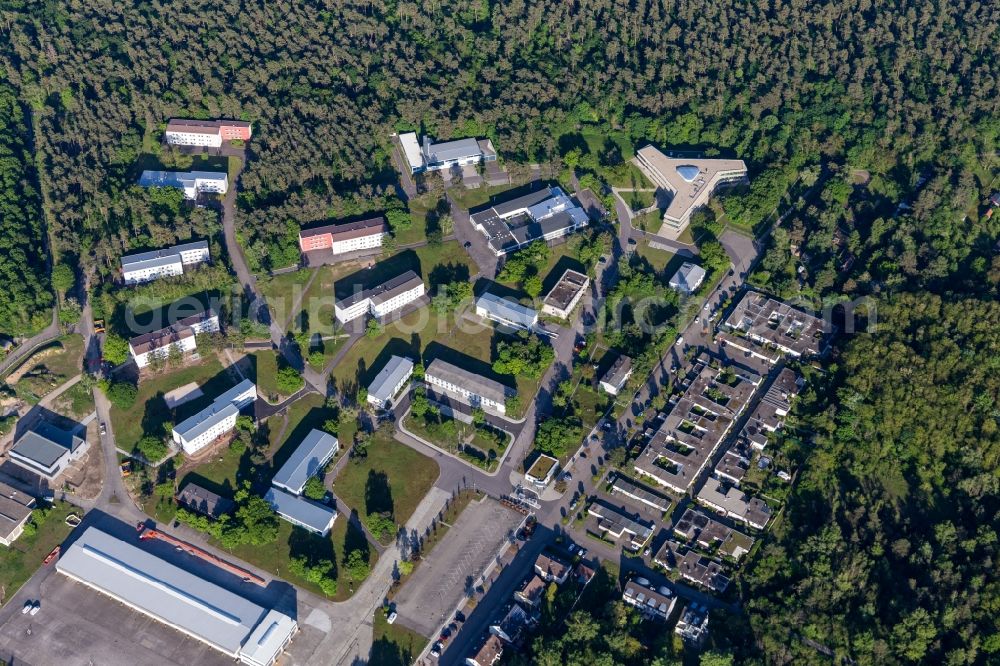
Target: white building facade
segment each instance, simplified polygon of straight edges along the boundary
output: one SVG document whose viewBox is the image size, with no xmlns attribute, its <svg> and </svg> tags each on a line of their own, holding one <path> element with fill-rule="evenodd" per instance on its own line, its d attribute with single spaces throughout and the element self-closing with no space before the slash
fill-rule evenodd
<svg viewBox="0 0 1000 666">
<path fill-rule="evenodd" d="M 255 384 L 249 380 L 245 380 L 220 396 L 210 406 L 175 426 L 172 433 L 173 440 L 187 454 L 193 454 L 234 429 L 241 409 L 254 402 L 258 396 Z"/>
<path fill-rule="evenodd" d="M 129 341 L 130 354 L 139 368 L 145 368 L 154 360 L 158 358 L 166 359 L 173 348 L 182 353 L 190 352 L 196 350 L 196 335 L 204 333 L 216 332 L 220 330 L 219 316 L 212 311 L 210 314 L 203 313 L 180 321 L 170 327 L 148 334 L 134 338 Z"/>
<path fill-rule="evenodd" d="M 183 172 L 155 171 L 147 170 L 142 173 L 138 184 L 143 187 L 168 187 L 182 190 L 186 199 L 194 200 L 201 194 L 208 193 L 223 194 L 228 191 L 228 177 L 227 173 L 197 171 Z"/>
<path fill-rule="evenodd" d="M 207 241 L 197 241 L 152 251 L 123 256 L 121 260 L 123 280 L 126 285 L 138 284 L 165 277 L 181 275 L 185 269 L 209 261 L 211 257 Z"/>
<path fill-rule="evenodd" d="M 380 319 L 425 295 L 425 287 L 423 281 L 412 271 L 408 271 L 377 287 L 359 292 L 335 302 L 335 315 L 338 321 L 343 324 L 368 314 Z"/>
</svg>

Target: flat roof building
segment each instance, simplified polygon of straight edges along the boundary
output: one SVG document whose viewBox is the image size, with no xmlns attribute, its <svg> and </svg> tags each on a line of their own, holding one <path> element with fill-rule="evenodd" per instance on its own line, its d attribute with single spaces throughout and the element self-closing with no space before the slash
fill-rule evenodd
<svg viewBox="0 0 1000 666">
<path fill-rule="evenodd" d="M 294 450 L 289 458 L 276 473 L 272 480 L 272 485 L 295 495 L 301 494 L 308 480 L 320 472 L 339 450 L 339 442 L 337 438 L 321 430 L 313 429 Z"/>
<path fill-rule="evenodd" d="M 738 560 L 751 549 L 755 541 L 752 537 L 727 526 L 703 512 L 694 508 L 688 508 L 674 526 L 673 530 L 676 535 L 688 542 L 693 542 L 703 549 L 710 550 L 718 547 L 718 552 L 733 559 Z"/>
<path fill-rule="evenodd" d="M 301 496 L 291 494 L 277 487 L 270 487 L 264 498 L 281 518 L 293 524 L 324 537 L 330 532 L 338 514 L 334 509 L 309 500 Z"/>
<path fill-rule="evenodd" d="M 672 503 L 669 498 L 655 491 L 648 487 L 634 481 L 623 475 L 617 474 L 612 484 L 612 492 L 620 494 L 642 503 L 654 509 L 663 513 L 669 511 Z"/>
<path fill-rule="evenodd" d="M 438 358 L 433 360 L 425 370 L 425 382 L 436 390 L 440 390 L 466 404 L 503 415 L 506 411 L 506 400 L 518 394 L 516 390 L 492 379 L 477 374 Z"/>
<path fill-rule="evenodd" d="M 618 395 L 632 374 L 633 370 L 632 365 L 632 359 L 628 356 L 621 354 L 615 361 L 600 380 L 600 388 L 611 395 Z"/>
<path fill-rule="evenodd" d="M 9 547 L 23 532 L 23 528 L 32 515 L 32 511 L 35 507 L 35 498 L 24 493 L 5 483 L 0 482 L 0 544 Z"/>
<path fill-rule="evenodd" d="M 471 214 L 470 219 L 474 227 L 486 236 L 488 245 L 496 256 L 502 256 L 537 240 L 550 241 L 570 233 L 587 225 L 589 221 L 587 213 L 558 187 L 552 186 L 499 203 Z"/>
<path fill-rule="evenodd" d="M 370 218 L 342 224 L 326 225 L 300 230 L 299 235 L 300 248 L 303 253 L 318 250 L 328 250 L 334 255 L 381 247 L 384 239 L 391 231 L 383 216 Z"/>
<path fill-rule="evenodd" d="M 597 500 L 588 506 L 588 513 L 597 519 L 596 526 L 600 531 L 610 535 L 616 539 L 627 536 L 629 542 L 627 546 L 634 551 L 642 549 L 652 536 L 653 526 L 650 522 L 640 519 L 637 514 L 629 513 L 622 509 L 614 506 L 601 500 Z"/>
<path fill-rule="evenodd" d="M 700 287 L 706 276 L 706 272 L 702 267 L 690 262 L 684 262 L 674 275 L 669 281 L 669 286 L 681 293 L 689 295 L 694 293 Z"/>
<path fill-rule="evenodd" d="M 367 402 L 380 409 L 389 408 L 392 400 L 409 380 L 412 375 L 414 367 L 413 361 L 407 358 L 393 355 L 379 372 L 368 387 Z"/>
<path fill-rule="evenodd" d="M 489 292 L 485 292 L 476 299 L 475 305 L 476 313 L 481 317 L 489 319 L 512 328 L 529 331 L 534 329 L 538 322 L 538 316 L 536 310 L 509 299 L 503 298 Z"/>
<path fill-rule="evenodd" d="M 567 269 L 543 300 L 542 312 L 551 316 L 567 320 L 582 298 L 590 284 L 590 280 L 588 276 L 573 270 Z"/>
<path fill-rule="evenodd" d="M 751 400 L 762 380 L 760 376 L 739 366 L 713 367 L 711 359 L 704 355 L 695 361 L 696 374 L 652 436 L 641 454 L 632 463 L 637 473 L 679 493 L 685 493 L 711 459 Z"/>
<path fill-rule="evenodd" d="M 741 160 L 697 158 L 677 158 L 669 157 L 650 144 L 637 151 L 636 163 L 656 186 L 672 193 L 673 197 L 664 212 L 663 225 L 674 237 L 678 236 L 688 224 L 692 213 L 708 203 L 710 196 L 719 188 L 749 183 L 746 164 Z"/>
<path fill-rule="evenodd" d="M 185 198 L 194 201 L 201 193 L 225 194 L 228 189 L 228 174 L 221 172 L 207 172 L 201 171 L 181 172 L 159 171 L 146 170 L 141 174 L 138 184 L 142 187 L 168 187 L 182 190 Z"/>
<path fill-rule="evenodd" d="M 209 261 L 210 257 L 208 241 L 196 241 L 157 250 L 131 254 L 121 257 L 122 275 L 126 285 L 138 284 L 165 277 L 181 275 L 188 268 Z"/>
<path fill-rule="evenodd" d="M 44 421 L 38 423 L 19 437 L 8 453 L 12 463 L 51 482 L 56 481 L 66 470 L 71 465 L 85 454 L 89 447 L 88 442 L 72 433 L 60 429 Z"/>
<path fill-rule="evenodd" d="M 185 453 L 193 455 L 218 438 L 233 430 L 241 409 L 253 403 L 257 397 L 256 385 L 250 380 L 244 380 L 235 386 L 217 397 L 211 405 L 173 427 L 172 436 L 174 442 L 182 448 Z"/>
<path fill-rule="evenodd" d="M 681 617 L 674 629 L 675 633 L 683 639 L 696 645 L 701 645 L 708 636 L 709 614 L 707 607 L 691 602 L 682 612 Z"/>
<path fill-rule="evenodd" d="M 284 613 L 268 609 L 94 527 L 88 527 L 55 563 L 57 571 L 233 658 L 254 666 L 270 666 L 290 643 L 298 628 L 296 621 Z"/>
<path fill-rule="evenodd" d="M 497 155 L 490 139 L 465 138 L 434 144 L 429 137 L 424 136 L 422 145 L 414 132 L 399 134 L 400 142 L 411 173 L 411 175 L 428 171 L 436 171 L 477 164 L 486 161 L 496 161 Z"/>
<path fill-rule="evenodd" d="M 335 302 L 335 317 L 343 324 L 369 314 L 380 320 L 389 314 L 422 297 L 425 292 L 424 282 L 414 271 L 409 270 L 380 285 L 355 292 Z"/>
<path fill-rule="evenodd" d="M 203 333 L 218 332 L 220 328 L 218 315 L 212 308 L 177 321 L 168 327 L 132 338 L 129 342 L 130 355 L 141 370 L 155 360 L 164 360 L 169 356 L 171 349 L 175 349 L 182 354 L 196 350 L 196 336 Z"/>
<path fill-rule="evenodd" d="M 747 291 L 724 322 L 724 327 L 735 334 L 726 338 L 727 343 L 756 355 L 763 359 L 774 362 L 774 356 L 760 352 L 759 346 L 773 348 L 793 357 L 805 357 L 820 356 L 826 351 L 830 335 L 821 319 L 793 308 L 789 305 L 754 291 Z"/>
<path fill-rule="evenodd" d="M 231 513 L 236 507 L 235 502 L 194 483 L 187 483 L 176 497 L 177 502 L 190 510 L 201 514 L 213 519 L 218 519 L 223 515 Z"/>
</svg>

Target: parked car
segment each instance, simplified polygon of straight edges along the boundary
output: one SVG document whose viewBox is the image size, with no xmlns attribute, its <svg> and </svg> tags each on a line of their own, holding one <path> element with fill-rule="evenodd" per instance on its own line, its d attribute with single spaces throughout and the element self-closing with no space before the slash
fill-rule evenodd
<svg viewBox="0 0 1000 666">
<path fill-rule="evenodd" d="M 684 341 L 683 335 L 677 338 L 676 345 L 679 346 L 683 345 Z"/>
<path fill-rule="evenodd" d="M 32 606 L 31 610 L 30 611 L 30 615 L 33 616 L 37 614 L 40 610 L 40 601 L 36 600 Z"/>
<path fill-rule="evenodd" d="M 395 611 L 391 611 L 387 617 L 387 623 L 389 624 L 393 624 L 396 620 L 398 616 L 397 612 Z"/>
<path fill-rule="evenodd" d="M 100 433 L 101 435 L 105 435 L 107 434 L 106 423 L 102 422 L 100 424 Z"/>
<path fill-rule="evenodd" d="M 33 607 L 33 603 L 31 600 L 27 600 L 24 605 L 22 609 L 22 614 L 26 614 L 30 611 L 31 611 Z"/>
<path fill-rule="evenodd" d="M 464 245 L 465 248 L 467 249 L 471 247 L 472 245 L 471 241 L 466 241 Z"/>
<path fill-rule="evenodd" d="M 430 655 L 434 657 L 440 657 L 441 655 L 442 646 L 441 643 L 435 643 L 432 647 L 431 652 L 430 650 Z"/>
</svg>

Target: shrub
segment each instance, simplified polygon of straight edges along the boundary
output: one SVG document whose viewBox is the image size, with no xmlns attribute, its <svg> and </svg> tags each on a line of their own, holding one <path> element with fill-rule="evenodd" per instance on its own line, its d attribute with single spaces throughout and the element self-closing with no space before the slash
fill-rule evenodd
<svg viewBox="0 0 1000 666">
<path fill-rule="evenodd" d="M 121 409 L 129 409 L 134 405 L 138 392 L 136 386 L 127 382 L 116 382 L 111 384 L 107 391 L 108 397 L 112 404 Z"/>
<path fill-rule="evenodd" d="M 160 460 L 165 456 L 169 450 L 163 439 L 153 436 L 146 436 L 139 441 L 135 448 L 148 462 L 154 463 Z"/>
<path fill-rule="evenodd" d="M 289 366 L 284 366 L 277 371 L 276 378 L 276 385 L 278 390 L 281 394 L 288 395 L 294 394 L 304 386 L 304 380 L 300 374 L 293 368 Z"/>
<path fill-rule="evenodd" d="M 318 501 L 322 501 L 326 495 L 326 488 L 322 480 L 316 476 L 312 476 L 307 481 L 304 488 L 303 493 L 307 498 Z"/>
</svg>

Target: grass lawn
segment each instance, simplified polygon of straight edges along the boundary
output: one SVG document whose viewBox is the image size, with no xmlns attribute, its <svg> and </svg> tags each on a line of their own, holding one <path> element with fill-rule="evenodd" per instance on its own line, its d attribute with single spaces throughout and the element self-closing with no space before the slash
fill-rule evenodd
<svg viewBox="0 0 1000 666">
<path fill-rule="evenodd" d="M 664 250 L 651 247 L 648 240 L 644 239 L 639 242 L 636 248 L 637 253 L 648 261 L 651 266 L 661 273 L 669 266 L 676 255 L 668 250 Z"/>
<path fill-rule="evenodd" d="M 277 403 L 292 394 L 280 391 L 277 382 L 277 374 L 279 366 L 279 361 L 278 353 L 272 350 L 261 350 L 248 355 L 252 368 L 247 377 L 255 382 L 260 396 L 272 403 Z M 280 364 L 283 368 L 284 363 L 282 360 Z"/>
<path fill-rule="evenodd" d="M 614 167 L 603 169 L 603 174 L 605 179 L 611 187 L 624 188 L 653 189 L 656 187 L 643 173 L 639 168 L 630 162 L 625 162 Z"/>
<path fill-rule="evenodd" d="M 44 518 L 40 518 L 37 509 L 32 519 L 38 526 L 36 533 L 31 536 L 24 534 L 10 546 L 0 549 L 0 588 L 3 592 L 3 603 L 13 597 L 17 591 L 32 575 L 41 566 L 44 559 L 53 548 L 64 541 L 71 531 L 70 527 L 65 524 L 65 519 L 71 512 L 82 516 L 82 511 L 65 502 L 57 501 Z"/>
<path fill-rule="evenodd" d="M 621 192 L 622 196 L 633 211 L 639 211 L 654 205 L 656 202 L 655 191 L 634 191 Z"/>
<path fill-rule="evenodd" d="M 178 485 L 178 489 L 182 489 L 189 482 L 194 482 L 227 496 L 231 497 L 237 485 L 238 476 L 242 455 L 226 447 L 219 452 L 211 461 L 200 465 L 186 474 Z"/>
<path fill-rule="evenodd" d="M 369 513 L 390 512 L 398 525 L 404 525 L 417 506 L 437 479 L 440 469 L 435 461 L 394 440 L 385 432 L 378 432 L 372 437 L 366 458 L 356 458 L 346 464 L 336 478 L 334 484 L 334 493 L 363 518 Z"/>
<path fill-rule="evenodd" d="M 423 439 L 436 445 L 483 469 L 492 472 L 499 465 L 499 459 L 511 442 L 511 435 L 503 433 L 499 440 L 490 436 L 491 434 L 464 422 L 441 415 L 436 419 L 419 418 L 407 413 L 404 423 L 406 429 Z M 455 423 L 455 434 L 451 435 L 442 430 L 441 425 Z M 459 450 L 459 439 L 466 445 L 465 449 Z M 469 445 L 479 452 L 468 450 Z"/>
<path fill-rule="evenodd" d="M 631 227 L 651 233 L 657 233 L 662 225 L 662 213 L 658 210 L 654 210 L 632 218 Z"/>
<path fill-rule="evenodd" d="M 278 536 L 274 547 L 263 547 L 245 544 L 228 551 L 215 541 L 216 546 L 229 553 L 298 586 L 305 588 L 318 595 L 325 596 L 318 586 L 292 573 L 288 567 L 291 557 L 302 556 L 325 559 L 335 562 L 337 571 L 338 589 L 336 594 L 329 598 L 335 601 L 343 601 L 351 597 L 353 592 L 363 581 L 349 581 L 343 571 L 348 554 L 357 549 L 367 555 L 369 567 L 374 567 L 379 555 L 370 545 L 362 532 L 349 524 L 348 515 L 338 515 L 330 534 L 324 538 L 292 525 L 286 521 L 279 520 Z"/>
<path fill-rule="evenodd" d="M 238 383 L 213 355 L 206 357 L 194 364 L 172 371 L 167 370 L 142 380 L 139 386 L 137 399 L 131 408 L 123 410 L 117 407 L 112 408 L 111 415 L 115 436 L 119 447 L 126 451 L 131 450 L 145 434 L 166 435 L 165 425 L 169 422 L 175 424 L 199 411 L 209 404 L 221 393 Z M 167 392 L 191 382 L 196 382 L 204 393 L 201 397 L 186 403 L 173 410 L 168 409 L 163 397 Z"/>
<path fill-rule="evenodd" d="M 474 189 L 467 189 L 461 186 L 453 187 L 447 190 L 452 199 L 459 207 L 467 209 L 482 206 L 490 202 L 491 198 L 509 190 L 514 189 L 514 185 L 504 185 L 500 186 L 484 186 Z"/>
<path fill-rule="evenodd" d="M 55 411 L 70 418 L 78 420 L 82 419 L 94 411 L 94 404 L 93 395 L 90 389 L 85 388 L 79 381 L 64 392 L 55 400 L 54 405 Z"/>
<path fill-rule="evenodd" d="M 611 397 L 591 387 L 585 382 L 580 382 L 572 399 L 577 403 L 577 413 L 582 420 L 585 431 L 589 431 L 603 415 L 611 401 Z"/>
<path fill-rule="evenodd" d="M 589 129 L 585 129 L 581 134 L 591 153 L 600 154 L 603 152 L 605 143 L 609 140 L 617 144 L 623 159 L 628 161 L 635 154 L 635 148 L 631 141 L 625 133 L 621 132 L 614 132 L 596 131 L 593 128 Z"/>
<path fill-rule="evenodd" d="M 270 309 L 274 321 L 283 327 L 288 318 L 294 314 L 291 309 L 296 297 L 303 293 L 305 286 L 314 273 L 319 269 L 301 269 L 296 271 L 290 272 L 259 280 L 258 285 Z"/>
<path fill-rule="evenodd" d="M 397 622 L 390 625 L 387 621 L 385 611 L 381 608 L 375 611 L 373 622 L 373 643 L 369 663 L 381 666 L 408 666 L 413 663 L 416 657 L 425 647 L 429 639 L 403 626 Z"/>
</svg>

